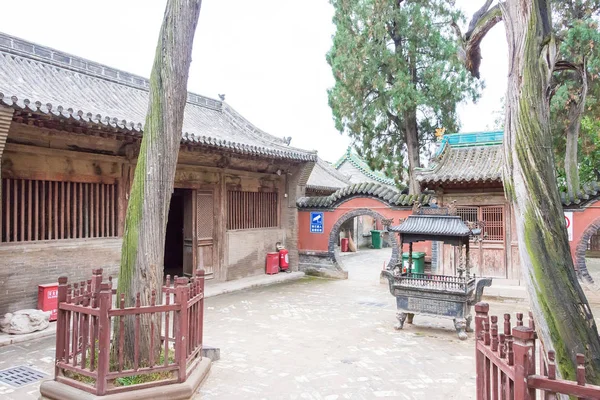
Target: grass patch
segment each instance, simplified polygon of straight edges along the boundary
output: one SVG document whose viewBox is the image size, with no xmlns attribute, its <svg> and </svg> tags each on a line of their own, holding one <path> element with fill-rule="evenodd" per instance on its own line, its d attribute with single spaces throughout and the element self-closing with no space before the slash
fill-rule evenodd
<svg viewBox="0 0 600 400">
<path fill-rule="evenodd" d="M 164 371 L 162 372 L 158 372 L 142 374 L 118 378 L 113 381 L 114 386 L 130 386 L 145 383 L 170 379 L 174 378 L 176 376 L 176 372 L 172 371 Z M 64 371 L 65 377 L 93 386 L 96 384 L 96 379 L 71 371 Z M 91 349 L 87 350 L 85 367 L 88 371 L 91 366 Z M 164 365 L 165 359 L 164 349 L 162 349 L 156 366 Z M 168 354 L 168 363 L 171 364 L 175 361 L 174 349 L 169 349 Z M 118 370 L 118 365 L 112 361 L 110 368 L 110 371 L 114 371 Z M 98 345 L 97 345 L 95 351 L 96 369 L 99 355 Z"/>
</svg>

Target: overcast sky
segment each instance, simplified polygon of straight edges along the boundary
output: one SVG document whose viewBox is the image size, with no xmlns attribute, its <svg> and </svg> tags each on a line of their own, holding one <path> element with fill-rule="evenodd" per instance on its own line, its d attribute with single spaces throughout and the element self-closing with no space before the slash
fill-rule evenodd
<svg viewBox="0 0 600 400">
<path fill-rule="evenodd" d="M 317 150 L 322 158 L 335 162 L 351 141 L 336 131 L 328 104 L 326 90 L 334 84 L 331 72 L 325 59 L 335 28 L 331 21 L 334 10 L 327 0 L 203 0 L 194 46 L 188 90 L 214 98 L 220 93 L 224 93 L 229 104 L 259 128 L 278 137 L 292 136 L 292 146 Z M 0 31 L 139 75 L 149 76 L 166 0 L 28 0 L 26 10 L 23 2 L 1 0 Z M 507 50 L 503 27 L 497 26 L 483 42 L 483 61 L 481 72 L 487 86 L 478 104 L 460 105 L 460 116 L 463 132 L 491 129 L 506 88 Z M 456 0 L 469 17 L 480 5 L 480 1 Z"/>
</svg>

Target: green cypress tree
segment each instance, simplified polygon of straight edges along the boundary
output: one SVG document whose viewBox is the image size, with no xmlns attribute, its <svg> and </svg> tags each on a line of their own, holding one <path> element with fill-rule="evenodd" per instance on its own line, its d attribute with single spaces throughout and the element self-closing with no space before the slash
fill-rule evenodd
<svg viewBox="0 0 600 400">
<path fill-rule="evenodd" d="M 467 71 L 459 59 L 451 21 L 461 19 L 461 14 L 450 6 L 451 2 L 440 0 L 330 0 L 336 11 L 333 20 L 336 26 L 332 47 L 327 56 L 335 79 L 335 86 L 329 90 L 329 99 L 337 129 L 348 134 L 355 141 L 356 149 L 369 163 L 373 169 L 384 170 L 398 181 L 403 180 L 406 163 L 408 167 L 409 188 L 411 193 L 418 193 L 420 189 L 414 178 L 413 170 L 420 166 L 420 149 L 431 137 L 436 128 L 444 127 L 448 131 L 458 131 L 456 105 L 468 97 L 476 99 L 480 85 Z"/>
</svg>

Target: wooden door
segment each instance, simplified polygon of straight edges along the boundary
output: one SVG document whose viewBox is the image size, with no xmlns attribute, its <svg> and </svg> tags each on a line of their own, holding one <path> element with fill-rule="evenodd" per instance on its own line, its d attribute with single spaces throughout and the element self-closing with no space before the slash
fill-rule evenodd
<svg viewBox="0 0 600 400">
<path fill-rule="evenodd" d="M 197 250 L 196 265 L 198 269 L 203 269 L 207 279 L 212 279 L 215 273 L 216 263 L 214 232 L 214 220 L 215 216 L 214 203 L 214 193 L 211 191 L 199 191 L 197 194 L 197 211 L 196 215 L 197 227 Z"/>
<path fill-rule="evenodd" d="M 184 203 L 183 218 L 183 270 L 184 276 L 192 276 L 194 272 L 194 235 L 193 237 L 194 229 L 193 223 L 194 221 L 194 205 L 193 190 L 185 190 L 183 205 Z"/>
<path fill-rule="evenodd" d="M 507 247 L 505 241 L 505 207 L 501 205 L 495 206 L 482 206 L 480 210 L 480 220 L 484 222 L 484 240 L 480 243 L 481 255 L 481 266 L 480 275 L 488 277 L 507 278 L 506 257 L 505 255 Z"/>
</svg>

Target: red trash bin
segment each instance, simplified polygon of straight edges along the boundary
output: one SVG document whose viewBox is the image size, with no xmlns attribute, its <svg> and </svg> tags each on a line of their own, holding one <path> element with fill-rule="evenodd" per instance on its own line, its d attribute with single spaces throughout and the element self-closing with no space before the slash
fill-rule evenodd
<svg viewBox="0 0 600 400">
<path fill-rule="evenodd" d="M 279 253 L 277 252 L 271 252 L 266 254 L 266 274 L 277 274 L 279 271 Z"/>
<path fill-rule="evenodd" d="M 349 239 L 347 238 L 341 238 L 341 251 L 344 252 L 348 252 L 349 248 Z"/>
<path fill-rule="evenodd" d="M 281 270 L 288 270 L 289 266 L 289 262 L 288 251 L 287 249 L 282 249 L 280 250 L 279 251 L 279 266 Z"/>
<path fill-rule="evenodd" d="M 57 320 L 57 303 L 58 287 L 58 283 L 54 283 L 50 284 L 43 284 L 38 286 L 38 309 L 45 311 L 51 311 L 50 320 L 51 321 Z"/>
</svg>

